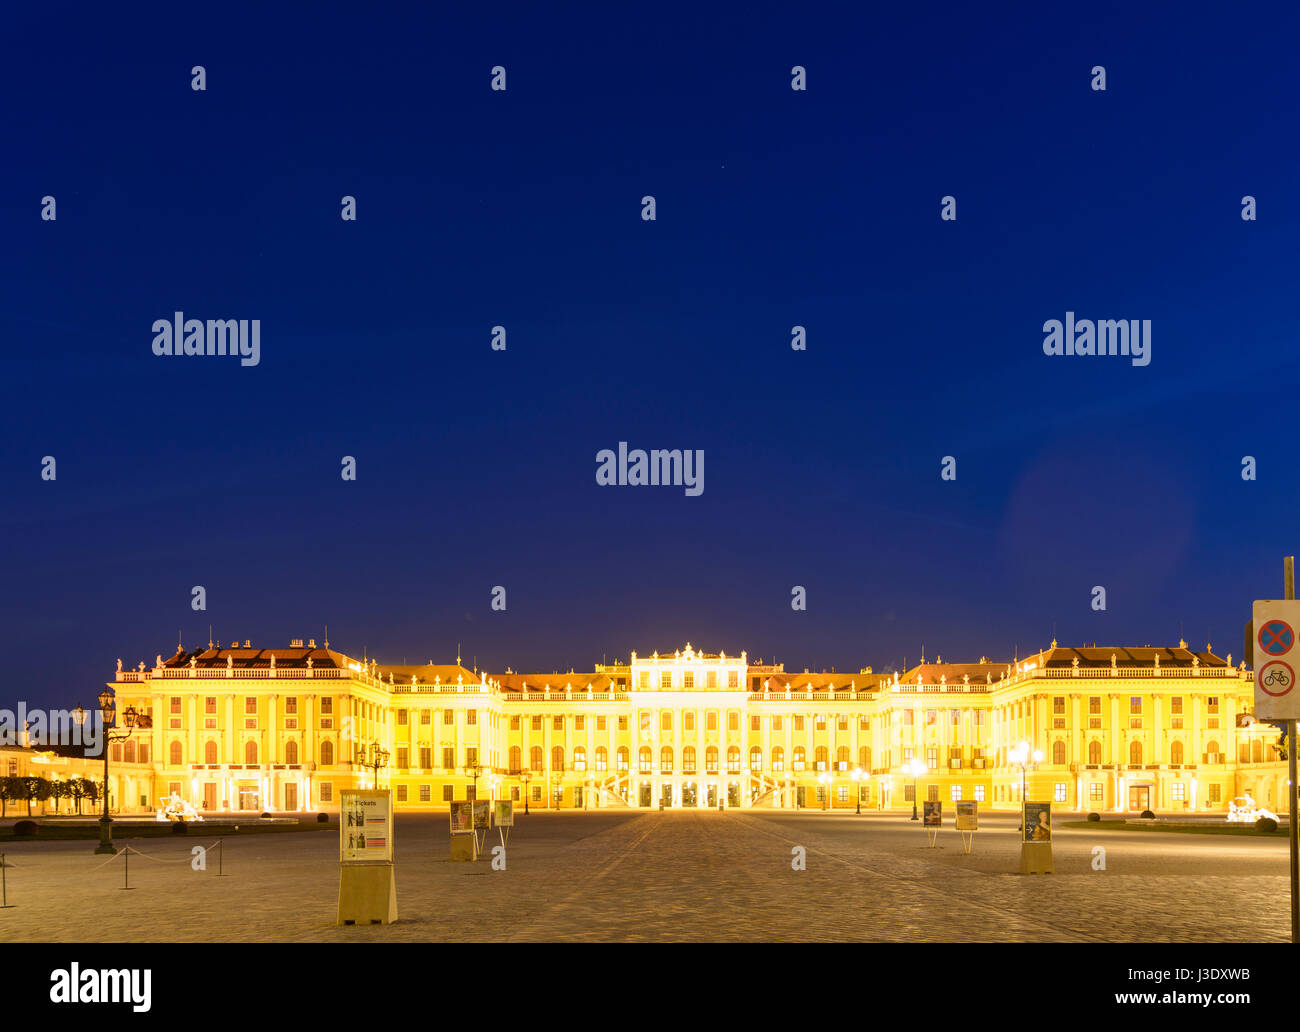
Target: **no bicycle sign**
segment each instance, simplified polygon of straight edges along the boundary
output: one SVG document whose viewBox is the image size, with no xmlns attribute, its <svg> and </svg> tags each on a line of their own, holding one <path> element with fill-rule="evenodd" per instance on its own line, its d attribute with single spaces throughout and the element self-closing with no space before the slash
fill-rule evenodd
<svg viewBox="0 0 1300 1032">
<path fill-rule="evenodd" d="M 1300 651 L 1296 646 L 1296 627 L 1300 625 L 1300 601 L 1284 600 L 1256 600 L 1253 609 L 1253 638 L 1255 666 L 1255 717 L 1265 720 L 1283 720 L 1300 719 L 1300 692 L 1296 686 L 1296 670 L 1300 663 Z"/>
</svg>

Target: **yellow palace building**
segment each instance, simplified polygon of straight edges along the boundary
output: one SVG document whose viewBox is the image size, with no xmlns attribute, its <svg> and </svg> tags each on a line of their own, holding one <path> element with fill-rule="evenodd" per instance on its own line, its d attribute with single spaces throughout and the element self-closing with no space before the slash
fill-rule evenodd
<svg viewBox="0 0 1300 1032">
<path fill-rule="evenodd" d="M 388 665 L 296 639 L 284 648 L 218 644 L 117 672 L 112 682 L 120 714 L 128 705 L 152 716 L 152 727 L 111 748 L 112 780 L 126 811 L 151 809 L 173 792 L 207 812 L 306 812 L 334 810 L 345 787 L 392 787 L 398 810 L 444 809 L 455 798 L 512 798 L 539 808 L 786 807 L 911 811 L 914 799 L 975 800 L 992 809 L 1016 809 L 1024 786 L 1032 800 L 1051 800 L 1063 809 L 1106 813 L 1175 812 L 1226 813 L 1230 800 L 1249 794 L 1262 806 L 1286 811 L 1286 774 L 1276 727 L 1252 721 L 1253 674 L 1210 652 L 1173 648 L 1050 647 L 1024 659 L 967 663 L 924 662 L 902 674 L 790 671 L 737 654 L 700 652 L 690 646 L 565 673 L 484 673 L 456 664 Z M 118 786 L 121 764 L 128 765 L 130 784 Z M 1023 767 L 1015 761 L 1022 742 L 1029 752 Z"/>
</svg>

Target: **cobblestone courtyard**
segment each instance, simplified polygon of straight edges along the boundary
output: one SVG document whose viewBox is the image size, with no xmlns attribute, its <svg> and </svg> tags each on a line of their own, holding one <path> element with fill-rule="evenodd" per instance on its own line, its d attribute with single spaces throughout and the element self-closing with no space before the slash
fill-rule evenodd
<svg viewBox="0 0 1300 1032">
<path fill-rule="evenodd" d="M 216 839 L 200 826 L 185 838 L 127 840 L 148 856 L 130 856 L 131 891 L 122 891 L 122 860 L 93 856 L 94 842 L 29 841 L 5 844 L 10 909 L 0 910 L 0 937 L 7 941 L 280 941 L 579 940 L 622 941 L 1285 941 L 1288 937 L 1286 840 L 1057 828 L 1054 844 L 1056 875 L 1019 876 L 1015 817 L 982 815 L 972 855 L 966 856 L 950 823 L 928 849 L 924 830 L 902 817 L 781 812 L 602 812 L 521 814 L 509 840 L 506 871 L 492 871 L 489 862 L 451 863 L 445 814 L 397 818 L 396 877 L 400 920 L 392 926 L 336 927 L 337 831 L 230 838 L 224 843 L 224 876 L 218 878 L 215 850 L 204 872 L 190 869 L 190 849 Z M 1093 847 L 1106 847 L 1106 871 L 1092 870 Z M 806 871 L 792 870 L 793 847 L 806 849 Z"/>
</svg>

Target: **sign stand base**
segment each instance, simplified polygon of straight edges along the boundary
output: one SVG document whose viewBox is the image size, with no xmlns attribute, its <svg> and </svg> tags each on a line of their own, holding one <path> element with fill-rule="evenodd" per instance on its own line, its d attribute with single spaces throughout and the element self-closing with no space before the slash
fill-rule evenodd
<svg viewBox="0 0 1300 1032">
<path fill-rule="evenodd" d="M 938 832 L 938 828 L 926 828 L 927 840 L 927 848 L 934 848 Z"/>
<path fill-rule="evenodd" d="M 468 833 L 455 833 L 451 835 L 450 856 L 451 861 L 474 861 L 478 859 L 477 836 L 474 832 Z"/>
<path fill-rule="evenodd" d="M 341 865 L 337 918 L 336 925 L 391 924 L 397 920 L 397 905 L 393 864 L 364 864 L 351 863 Z"/>
<path fill-rule="evenodd" d="M 964 831 L 960 832 L 962 840 L 962 853 L 968 855 L 972 852 L 973 844 L 973 838 L 974 832 Z"/>
<path fill-rule="evenodd" d="M 1054 874 L 1053 858 L 1050 840 L 1049 842 L 1022 842 L 1020 868 L 1020 874 Z"/>
</svg>

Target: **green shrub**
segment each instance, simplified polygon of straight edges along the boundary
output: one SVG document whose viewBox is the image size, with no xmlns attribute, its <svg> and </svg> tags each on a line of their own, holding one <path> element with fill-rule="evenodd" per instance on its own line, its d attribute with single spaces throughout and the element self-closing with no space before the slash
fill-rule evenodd
<svg viewBox="0 0 1300 1032">
<path fill-rule="evenodd" d="M 1096 812 L 1090 812 L 1087 816 L 1087 821 L 1092 822 L 1099 822 L 1101 818 L 1100 814 Z"/>
<path fill-rule="evenodd" d="M 1255 823 L 1256 829 L 1262 832 L 1270 833 L 1278 830 L 1278 825 L 1277 821 L 1269 817 L 1259 817 Z"/>
</svg>

